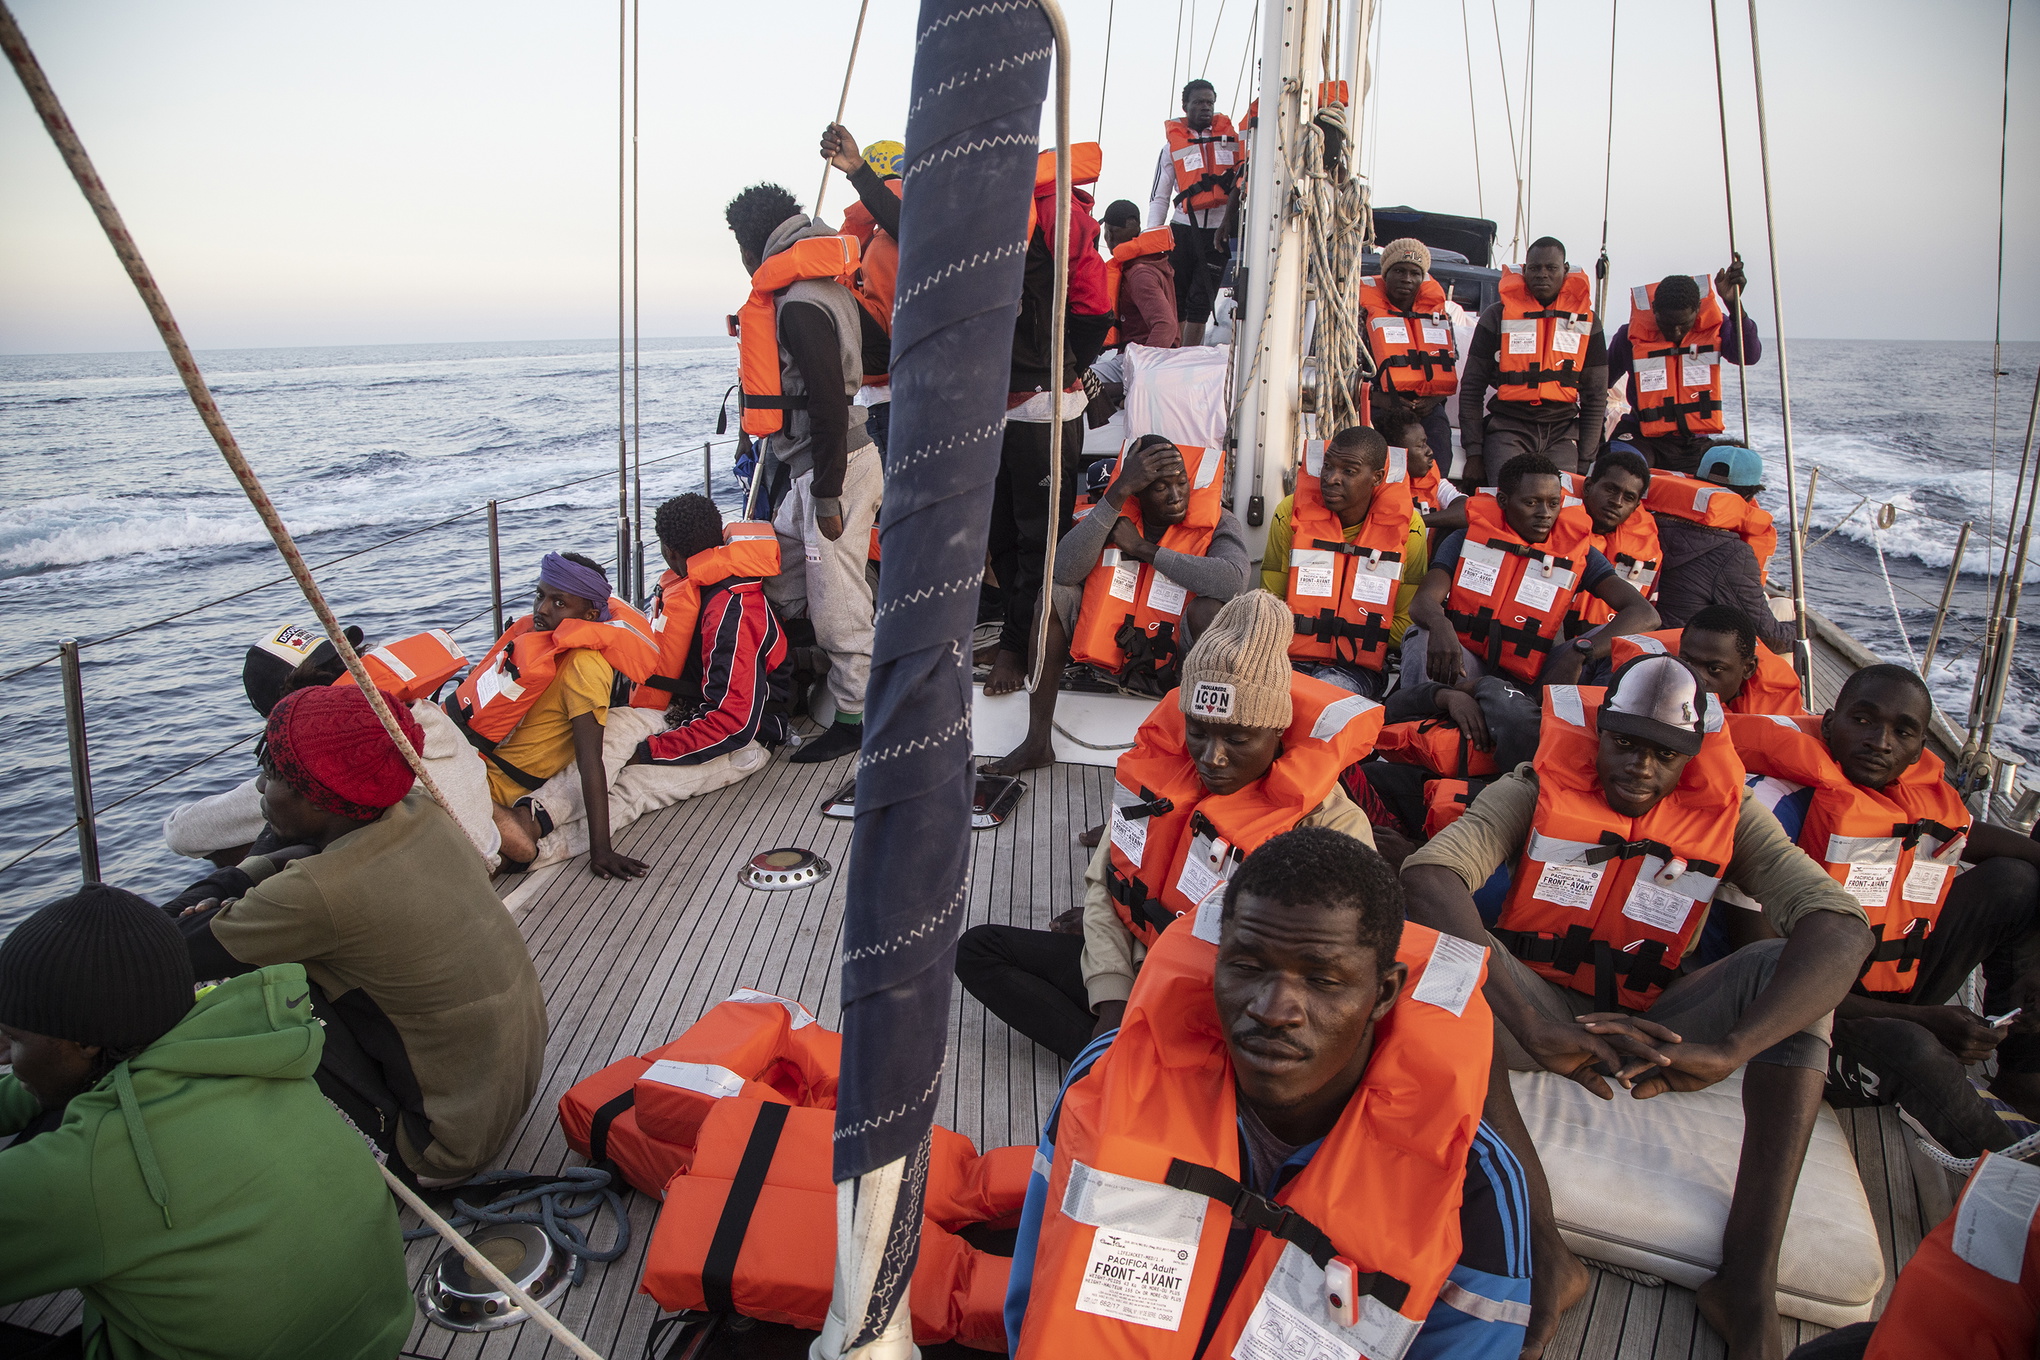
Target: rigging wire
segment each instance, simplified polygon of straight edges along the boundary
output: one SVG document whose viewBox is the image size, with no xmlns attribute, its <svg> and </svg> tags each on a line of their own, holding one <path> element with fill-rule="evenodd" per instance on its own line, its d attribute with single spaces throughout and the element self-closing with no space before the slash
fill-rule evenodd
<svg viewBox="0 0 2040 1360">
<path fill-rule="evenodd" d="M 641 129 L 640 108 L 641 0 L 631 0 L 632 18 L 631 51 L 631 126 L 630 149 L 631 171 L 631 435 L 633 462 L 633 560 L 627 578 L 635 592 L 625 598 L 641 604 L 645 591 L 645 559 L 641 421 L 640 224 L 639 134 Z"/>
<path fill-rule="evenodd" d="M 1182 52 L 1184 11 L 1186 0 L 1178 0 L 1178 8 L 1176 34 L 1172 42 L 1172 66 L 1168 98 L 1169 105 L 1164 118 L 1176 117 L 1176 91 L 1179 86 L 1180 65 Z"/>
<path fill-rule="evenodd" d="M 631 599 L 627 565 L 629 546 L 629 438 L 626 355 L 627 313 L 627 178 L 628 0 L 618 0 L 617 202 L 617 396 L 618 486 L 617 539 L 621 596 Z"/>
<path fill-rule="evenodd" d="M 1532 200 L 1534 192 L 1534 105 L 1536 27 L 1536 0 L 1530 0 L 1526 36 L 1525 79 L 1523 134 L 1524 189 L 1522 198 L 1525 236 L 1532 216 Z"/>
<path fill-rule="evenodd" d="M 1382 72 L 1381 57 L 1385 23 L 1381 20 L 1388 0 L 1376 0 L 1373 21 L 1374 51 L 1372 60 L 1366 72 L 1356 72 L 1356 84 L 1364 83 L 1364 99 L 1354 101 L 1352 106 L 1364 112 L 1369 125 L 1367 129 L 1369 143 L 1366 155 L 1364 175 L 1370 187 L 1374 179 L 1382 117 L 1382 101 L 1377 73 Z"/>
<path fill-rule="evenodd" d="M 1106 96 L 1109 83 L 1109 71 L 1114 25 L 1116 14 L 1116 0 L 1110 0 L 1108 7 L 1108 21 L 1101 76 L 1099 111 L 1097 140 L 1102 143 L 1106 112 Z"/>
<path fill-rule="evenodd" d="M 2004 48 L 2003 89 L 2001 108 L 2000 175 L 1998 207 L 1998 230 L 1991 388 L 1991 456 L 1986 541 L 1994 538 L 1999 447 L 2001 353 L 2007 140 L 2012 9 L 2011 0 L 2007 0 Z M 1987 662 L 1993 657 L 2001 625 L 2006 584 L 2004 574 L 2010 560 L 2012 548 L 2011 519 L 2016 517 L 2020 491 L 2014 491 L 2002 558 L 1991 588 L 1991 601 L 1984 657 Z M 1973 734 L 1986 692 L 1985 673 L 1991 666 L 1980 664 L 1971 702 L 1970 728 Z M 2020 472 L 2021 488 L 2026 474 L 2023 460 Z M 1989 554 L 1985 554 L 1986 572 L 1989 573 Z"/>
<path fill-rule="evenodd" d="M 1611 0 L 1611 23 L 1610 27 L 1608 93 L 1604 161 L 1604 189 L 1600 249 L 1596 267 L 1596 290 L 1594 314 L 1605 323 L 1605 305 L 1610 263 L 1607 249 L 1609 234 L 1612 170 L 1613 120 L 1617 66 L 1617 39 L 1619 24 L 1619 0 Z"/>
<path fill-rule="evenodd" d="M 1243 108 L 1240 102 L 1247 86 L 1247 73 L 1249 62 L 1255 49 L 1260 27 L 1259 22 L 1261 10 L 1260 1 L 1256 0 L 1247 31 L 1247 35 L 1233 87 L 1233 104 L 1236 109 Z"/>
<path fill-rule="evenodd" d="M 1732 264 L 1741 264 L 1741 258 L 1736 247 L 1728 132 L 1726 122 L 1723 68 L 1718 17 L 1718 0 L 1709 0 L 1717 93 L 1717 107 L 1721 138 L 1725 212 Z M 1744 448 L 1750 445 L 1750 431 L 1746 368 L 1747 356 L 1742 354 L 1744 334 L 1744 316 L 1741 289 L 1732 305 L 1732 318 L 1741 362 L 1736 365 L 1737 380 Z"/>
<path fill-rule="evenodd" d="M 1208 72 L 1228 0 L 1220 0 L 1218 12 L 1213 22 L 1213 30 L 1207 45 L 1206 57 L 1200 70 Z"/>
<path fill-rule="evenodd" d="M 1473 154 L 1476 182 L 1476 198 L 1478 215 L 1485 221 L 1484 190 L 1480 165 L 1480 142 L 1478 134 L 1477 106 L 1470 48 L 1470 30 L 1467 17 L 1466 0 L 1460 0 L 1463 46 L 1467 79 L 1467 90 L 1472 131 Z"/>
<path fill-rule="evenodd" d="M 858 17 L 848 58 L 836 113 L 831 126 L 841 124 L 847 105 L 847 97 L 851 84 L 869 4 L 869 0 L 861 0 Z M 812 216 L 817 221 L 821 219 L 822 206 L 828 182 L 830 165 L 825 157 Z"/>
<path fill-rule="evenodd" d="M 1519 249 L 1522 239 L 1522 220 L 1524 182 L 1521 157 L 1516 137 L 1513 105 L 1509 93 L 1506 68 L 1495 0 L 1490 0 L 1491 19 L 1493 26 L 1500 79 L 1515 181 L 1515 203 L 1509 259 L 1513 261 L 1520 259 Z"/>
</svg>

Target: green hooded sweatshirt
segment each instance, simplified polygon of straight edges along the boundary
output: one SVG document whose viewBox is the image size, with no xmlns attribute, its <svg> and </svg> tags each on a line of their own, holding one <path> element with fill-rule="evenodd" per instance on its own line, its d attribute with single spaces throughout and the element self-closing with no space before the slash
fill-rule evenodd
<svg viewBox="0 0 2040 1360">
<path fill-rule="evenodd" d="M 0 1305 L 74 1287 L 86 1296 L 86 1354 L 94 1360 L 286 1360 L 390 1360 L 402 1346 L 415 1316 L 393 1204 L 366 1144 L 325 1100 L 313 1080 L 325 1036 L 311 1015 L 303 967 L 284 963 L 236 977 L 203 994 L 177 1026 L 67 1106 L 60 1127 L 0 1153 Z M 0 1078 L 0 1135 L 15 1133 L 38 1113 L 38 1101 L 9 1074 Z"/>
</svg>

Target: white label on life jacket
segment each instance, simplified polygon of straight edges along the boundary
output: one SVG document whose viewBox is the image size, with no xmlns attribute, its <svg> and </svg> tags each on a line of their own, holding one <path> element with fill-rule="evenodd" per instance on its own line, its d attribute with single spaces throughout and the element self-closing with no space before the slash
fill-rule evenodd
<svg viewBox="0 0 2040 1360">
<path fill-rule="evenodd" d="M 1075 1306 L 1076 1310 L 1144 1326 L 1173 1331 L 1180 1326 L 1198 1247 L 1101 1226 L 1095 1232 Z"/>
<path fill-rule="evenodd" d="M 779 1005 L 787 1011 L 791 1022 L 790 1027 L 795 1030 L 817 1023 L 816 1017 L 802 1004 L 792 999 L 748 988 L 739 988 L 724 1000 L 747 1003 Z"/>
<path fill-rule="evenodd" d="M 1213 156 L 1215 165 L 1222 167 L 1227 167 L 1235 164 L 1235 155 L 1233 146 L 1228 142 L 1220 142 L 1213 146 Z"/>
<path fill-rule="evenodd" d="M 1642 358 L 1634 360 L 1634 368 L 1637 381 L 1637 391 L 1641 393 L 1664 392 L 1668 386 L 1667 362 L 1664 356 Z"/>
<path fill-rule="evenodd" d="M 1463 547 L 1454 585 L 1476 595 L 1491 596 L 1499 579 L 1501 553 L 1469 544 Z"/>
<path fill-rule="evenodd" d="M 1558 905 L 1583 909 L 1591 908 L 1606 868 L 1605 864 L 1600 865 L 1545 863 L 1533 891 L 1533 897 Z"/>
<path fill-rule="evenodd" d="M 1850 863 L 1843 887 L 1864 906 L 1883 906 L 1889 902 L 1891 889 L 1896 878 L 1897 865 L 1893 863 Z"/>
<path fill-rule="evenodd" d="M 1136 869 L 1140 866 L 1143 859 L 1150 817 L 1128 818 L 1123 815 L 1123 809 L 1114 806 L 1110 819 L 1110 835 L 1111 845 L 1122 853 Z"/>
<path fill-rule="evenodd" d="M 1422 340 L 1425 346 L 1443 346 L 1450 342 L 1450 331 L 1445 324 L 1422 321 L 1420 325 Z"/>
<path fill-rule="evenodd" d="M 1386 606 L 1393 600 L 1395 590 L 1400 580 L 1399 564 L 1379 562 L 1371 563 L 1359 562 L 1353 576 L 1351 595 L 1353 599 L 1365 603 Z"/>
<path fill-rule="evenodd" d="M 1675 934 L 1683 929 L 1696 903 L 1693 899 L 1639 878 L 1632 886 L 1622 911 L 1623 916 L 1658 930 Z"/>
<path fill-rule="evenodd" d="M 1205 164 L 1201 151 L 1193 146 L 1179 153 L 1182 166 L 1185 171 L 1194 174 L 1203 170 Z"/>
<path fill-rule="evenodd" d="M 1216 901 L 1222 896 L 1219 891 L 1227 880 L 1211 867 L 1207 855 L 1199 852 L 1206 843 L 1201 836 L 1192 846 L 1187 854 L 1176 884 L 1177 890 L 1185 899 L 1202 907 L 1208 897 Z"/>
<path fill-rule="evenodd" d="M 1912 903 L 1931 904 L 1938 903 L 1952 867 L 1918 858 L 1905 878 L 1902 889 L 1902 899 Z"/>
<path fill-rule="evenodd" d="M 1379 332 L 1382 343 L 1407 346 L 1411 343 L 1408 325 L 1402 318 L 1376 318 L 1374 323 Z"/>
<path fill-rule="evenodd" d="M 1526 571 L 1519 581 L 1514 596 L 1515 600 L 1541 612 L 1548 611 L 1554 607 L 1559 587 L 1558 581 L 1547 581 L 1530 571 Z"/>
<path fill-rule="evenodd" d="M 1334 591 L 1333 553 L 1327 550 L 1313 549 L 1293 549 L 1290 555 L 1290 564 L 1295 574 L 1294 595 L 1330 598 Z"/>
<path fill-rule="evenodd" d="M 2015 1286 L 2021 1279 L 2033 1220 L 2040 1205 L 2040 1168 L 2009 1158 L 1986 1153 L 1963 1195 L 1950 1245 L 1962 1261 Z"/>
<path fill-rule="evenodd" d="M 1441 934 L 1436 941 L 1421 979 L 1411 994 L 1413 1000 L 1429 1003 L 1460 1017 L 1479 980 L 1481 966 L 1486 954 L 1484 947 L 1454 936 Z"/>
<path fill-rule="evenodd" d="M 738 1073 L 720 1065 L 660 1060 L 654 1062 L 641 1074 L 639 1079 L 694 1092 L 718 1099 L 735 1096 L 741 1093 L 745 1081 Z"/>
<path fill-rule="evenodd" d="M 1127 603 L 1134 603 L 1136 596 L 1140 563 L 1123 555 L 1118 549 L 1106 548 L 1101 555 L 1101 562 L 1112 568 L 1112 577 L 1108 587 L 1109 596 Z"/>
<path fill-rule="evenodd" d="M 1555 352 L 1574 355 L 1580 354 L 1583 339 L 1586 334 L 1586 328 L 1590 323 L 1578 321 L 1559 320 L 1554 325 L 1552 345 Z"/>
<path fill-rule="evenodd" d="M 507 674 L 502 665 L 503 658 L 499 657 L 497 662 L 483 671 L 477 679 L 477 692 L 476 711 L 486 708 L 495 698 L 502 697 L 514 700 L 523 696 L 523 688 Z"/>
<path fill-rule="evenodd" d="M 1687 387 L 1711 386 L 1713 371 L 1713 361 L 1711 356 L 1682 356 L 1680 361 L 1681 385 Z"/>
<path fill-rule="evenodd" d="M 1362 1353 L 1273 1294 L 1263 1292 L 1231 1353 L 1233 1360 L 1358 1360 Z"/>
<path fill-rule="evenodd" d="M 1508 340 L 1507 352 L 1512 355 L 1534 355 L 1538 352 L 1537 322 L 1533 320 L 1514 320 L 1504 319 L 1501 323 Z"/>
<path fill-rule="evenodd" d="M 1157 571 L 1151 577 L 1147 599 L 1148 606 L 1156 612 L 1178 617 L 1182 614 L 1187 595 L 1185 588 Z"/>
</svg>

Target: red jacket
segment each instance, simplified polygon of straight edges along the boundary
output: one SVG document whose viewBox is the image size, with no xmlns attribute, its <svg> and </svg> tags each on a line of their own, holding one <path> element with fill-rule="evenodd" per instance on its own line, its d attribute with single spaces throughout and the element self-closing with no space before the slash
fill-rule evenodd
<svg viewBox="0 0 2040 1360">
<path fill-rule="evenodd" d="M 648 762 L 655 765 L 697 765 L 760 740 L 774 746 L 786 738 L 791 684 L 789 651 L 782 628 L 765 596 L 762 582 L 754 578 L 732 578 L 703 590 L 697 618 L 697 642 L 680 679 L 669 714 L 678 716 L 674 726 L 639 744 Z"/>
</svg>

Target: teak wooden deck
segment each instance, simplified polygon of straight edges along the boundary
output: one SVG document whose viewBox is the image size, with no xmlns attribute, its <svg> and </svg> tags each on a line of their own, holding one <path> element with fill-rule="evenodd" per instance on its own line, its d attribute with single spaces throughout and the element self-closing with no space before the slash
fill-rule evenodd
<svg viewBox="0 0 2040 1360">
<path fill-rule="evenodd" d="M 775 759 L 764 771 L 734 786 L 650 815 L 622 832 L 619 847 L 653 865 L 650 874 L 629 883 L 596 880 L 579 859 L 503 885 L 546 987 L 551 1032 L 541 1089 L 500 1165 L 543 1172 L 581 1163 L 559 1133 L 554 1110 L 566 1087 L 607 1063 L 663 1043 L 739 986 L 796 998 L 832 1028 L 841 1023 L 836 971 L 851 823 L 820 816 L 822 801 L 851 775 L 849 760 L 813 768 Z M 1074 844 L 1079 831 L 1104 819 L 1111 771 L 1060 763 L 1028 775 L 1029 791 L 1004 826 L 976 834 L 968 921 L 1044 927 L 1055 914 L 1080 901 L 1086 853 Z M 983 1147 L 1033 1142 L 1060 1081 L 1060 1061 L 1007 1028 L 959 989 L 950 1012 L 951 1043 L 938 1119 Z M 1697 1315 L 1695 1294 L 1678 1286 L 1644 1287 L 1597 1268 L 1588 1300 L 1567 1315 L 1548 1354 L 1555 1360 L 1699 1360 L 1724 1354 L 1721 1340 Z M 1852 1143 L 1886 1255 L 1886 1287 L 1923 1236 L 1950 1211 L 1957 1181 L 1924 1159 L 1893 1108 L 1838 1112 Z M 608 1268 L 596 1264 L 557 1309 L 565 1323 L 609 1360 L 637 1360 L 659 1309 L 636 1288 L 658 1205 L 631 1193 L 631 1250 Z M 406 1354 L 462 1360 L 551 1360 L 566 1353 L 542 1329 L 527 1325 L 479 1336 L 459 1335 L 419 1322 Z M 789 844 L 814 849 L 835 866 L 825 883 L 800 891 L 768 894 L 737 885 L 738 867 L 759 851 Z M 76 1324 L 76 1294 L 21 1303 L 0 1317 L 49 1331 Z M 1825 703 L 1852 666 L 1817 645 L 1816 700 Z M 437 1238 L 413 1244 L 408 1255 L 414 1280 L 441 1250 Z M 1788 1319 L 1783 1323 L 1786 1350 L 1826 1329 Z"/>
</svg>

